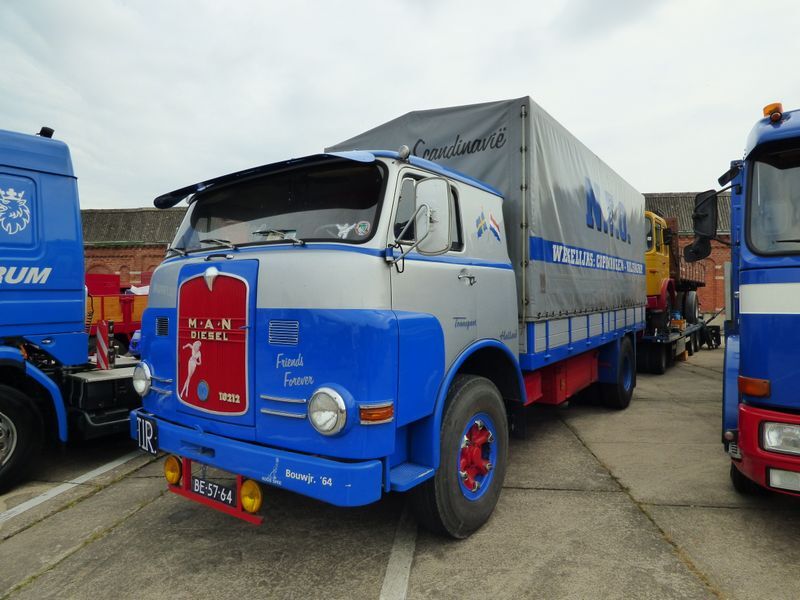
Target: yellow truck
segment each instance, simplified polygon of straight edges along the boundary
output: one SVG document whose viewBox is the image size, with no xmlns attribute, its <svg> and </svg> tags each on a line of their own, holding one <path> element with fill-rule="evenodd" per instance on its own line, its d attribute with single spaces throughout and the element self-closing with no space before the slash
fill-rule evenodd
<svg viewBox="0 0 800 600">
<path fill-rule="evenodd" d="M 700 345 L 703 323 L 700 315 L 697 289 L 705 285 L 705 270 L 701 263 L 687 263 L 680 255 L 677 236 L 677 218 L 667 218 L 652 211 L 645 211 L 645 226 L 646 244 L 645 261 L 647 304 L 645 329 L 637 344 L 637 363 L 644 372 L 663 373 L 675 359 L 694 352 Z"/>
</svg>

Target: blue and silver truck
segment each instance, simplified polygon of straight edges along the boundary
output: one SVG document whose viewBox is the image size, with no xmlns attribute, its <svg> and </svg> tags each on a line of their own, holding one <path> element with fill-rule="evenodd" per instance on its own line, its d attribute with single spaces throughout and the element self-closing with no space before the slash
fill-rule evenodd
<svg viewBox="0 0 800 600">
<path fill-rule="evenodd" d="M 764 106 L 763 118 L 756 123 L 748 136 L 743 160 L 733 160 L 729 170 L 719 178 L 719 184 L 731 188 L 731 263 L 727 269 L 722 441 L 731 460 L 730 475 L 734 488 L 743 493 L 766 489 L 800 496 L 800 365 L 796 349 L 800 327 L 800 111 L 784 111 L 780 102 Z M 699 260 L 710 254 L 710 241 L 716 238 L 718 191 L 708 190 L 695 198 L 695 242 L 684 250 L 687 260 Z"/>
<path fill-rule="evenodd" d="M 368 505 L 390 492 L 408 492 L 418 520 L 432 530 L 461 539 L 485 524 L 497 502 L 507 468 L 509 434 L 523 431 L 526 406 L 536 403 L 559 404 L 593 384 L 609 407 L 623 410 L 630 403 L 636 381 L 635 342 L 645 322 L 644 198 L 535 103 L 526 98 L 411 113 L 312 156 L 270 164 L 200 182 L 157 197 L 155 205 L 164 209 L 187 200 L 189 207 L 164 260 L 153 275 L 142 325 L 141 361 L 133 376 L 144 407 L 131 413 L 131 434 L 145 452 L 165 452 L 164 473 L 171 491 L 251 522 L 259 522 L 264 489 L 275 486 L 341 506 Z M 232 485 L 213 478 L 214 468 L 237 475 Z"/>
<path fill-rule="evenodd" d="M 93 437 L 127 430 L 129 411 L 140 404 L 131 384 L 132 366 L 103 371 L 90 364 L 85 319 L 87 293 L 84 284 L 84 262 L 81 221 L 76 180 L 68 147 L 62 142 L 52 139 L 52 129 L 43 128 L 37 136 L 0 130 L 0 323 L 0 489 L 5 489 L 25 475 L 43 442 L 56 439 L 66 442 L 69 436 Z"/>
</svg>

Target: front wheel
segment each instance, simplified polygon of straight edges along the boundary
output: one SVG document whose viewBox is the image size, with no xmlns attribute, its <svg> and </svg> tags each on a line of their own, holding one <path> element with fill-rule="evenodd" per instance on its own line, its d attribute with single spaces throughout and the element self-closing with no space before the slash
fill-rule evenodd
<svg viewBox="0 0 800 600">
<path fill-rule="evenodd" d="M 410 498 L 412 508 L 419 522 L 432 531 L 461 539 L 466 538 L 482 526 L 490 517 L 498 501 L 507 468 L 508 446 L 508 421 L 502 398 L 496 386 L 486 378 L 462 374 L 455 379 L 449 392 L 442 422 L 440 441 L 441 453 L 440 464 L 434 477 L 412 490 Z"/>
<path fill-rule="evenodd" d="M 766 490 L 747 477 L 731 462 L 730 467 L 730 476 L 731 482 L 734 488 L 739 494 L 746 495 L 757 495 L 765 493 Z"/>
<path fill-rule="evenodd" d="M 22 476 L 24 467 L 37 452 L 41 443 L 41 438 L 36 416 L 33 412 L 31 401 L 23 394 L 17 390 L 8 386 L 0 385 L 0 492 L 8 489 Z"/>
</svg>

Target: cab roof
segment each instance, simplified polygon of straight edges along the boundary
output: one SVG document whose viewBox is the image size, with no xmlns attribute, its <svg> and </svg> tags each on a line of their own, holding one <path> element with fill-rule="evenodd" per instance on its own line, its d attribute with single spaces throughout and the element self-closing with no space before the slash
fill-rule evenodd
<svg viewBox="0 0 800 600">
<path fill-rule="evenodd" d="M 69 151 L 67 145 L 60 141 L 35 135 L 26 134 L 4 130 L 0 130 L 0 166 L 73 177 L 74 173 Z"/>
<path fill-rule="evenodd" d="M 766 143 L 775 142 L 795 138 L 800 138 L 800 110 L 784 111 L 782 118 L 777 122 L 773 122 L 767 117 L 758 121 L 751 130 L 748 136 L 744 155 L 746 159 L 756 147 Z"/>
<path fill-rule="evenodd" d="M 187 186 L 157 197 L 154 201 L 154 205 L 159 208 L 168 208 L 174 206 L 184 199 L 194 194 L 204 191 L 209 188 L 232 183 L 236 181 L 280 171 L 290 168 L 322 163 L 335 160 L 348 160 L 365 163 L 375 162 L 379 157 L 402 160 L 397 152 L 377 150 L 375 151 L 351 151 L 323 153 L 264 165 L 225 175 Z M 409 164 L 429 171 L 467 184 L 502 198 L 502 194 L 496 189 L 478 180 L 430 161 L 414 156 L 409 156 L 406 160 Z"/>
</svg>

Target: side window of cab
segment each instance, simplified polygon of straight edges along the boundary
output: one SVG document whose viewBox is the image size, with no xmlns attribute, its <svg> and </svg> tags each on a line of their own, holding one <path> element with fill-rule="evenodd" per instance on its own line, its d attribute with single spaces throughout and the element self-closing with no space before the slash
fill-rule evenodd
<svg viewBox="0 0 800 600">
<path fill-rule="evenodd" d="M 414 201 L 414 185 L 424 177 L 406 175 L 402 180 L 393 227 L 394 239 L 402 244 L 412 244 L 416 241 L 415 232 L 415 226 L 412 220 L 415 212 Z M 450 188 L 450 199 L 452 215 L 451 224 L 451 238 L 452 242 L 450 251 L 459 252 L 463 250 L 464 246 L 462 234 L 462 223 L 457 191 L 451 184 Z"/>
</svg>

